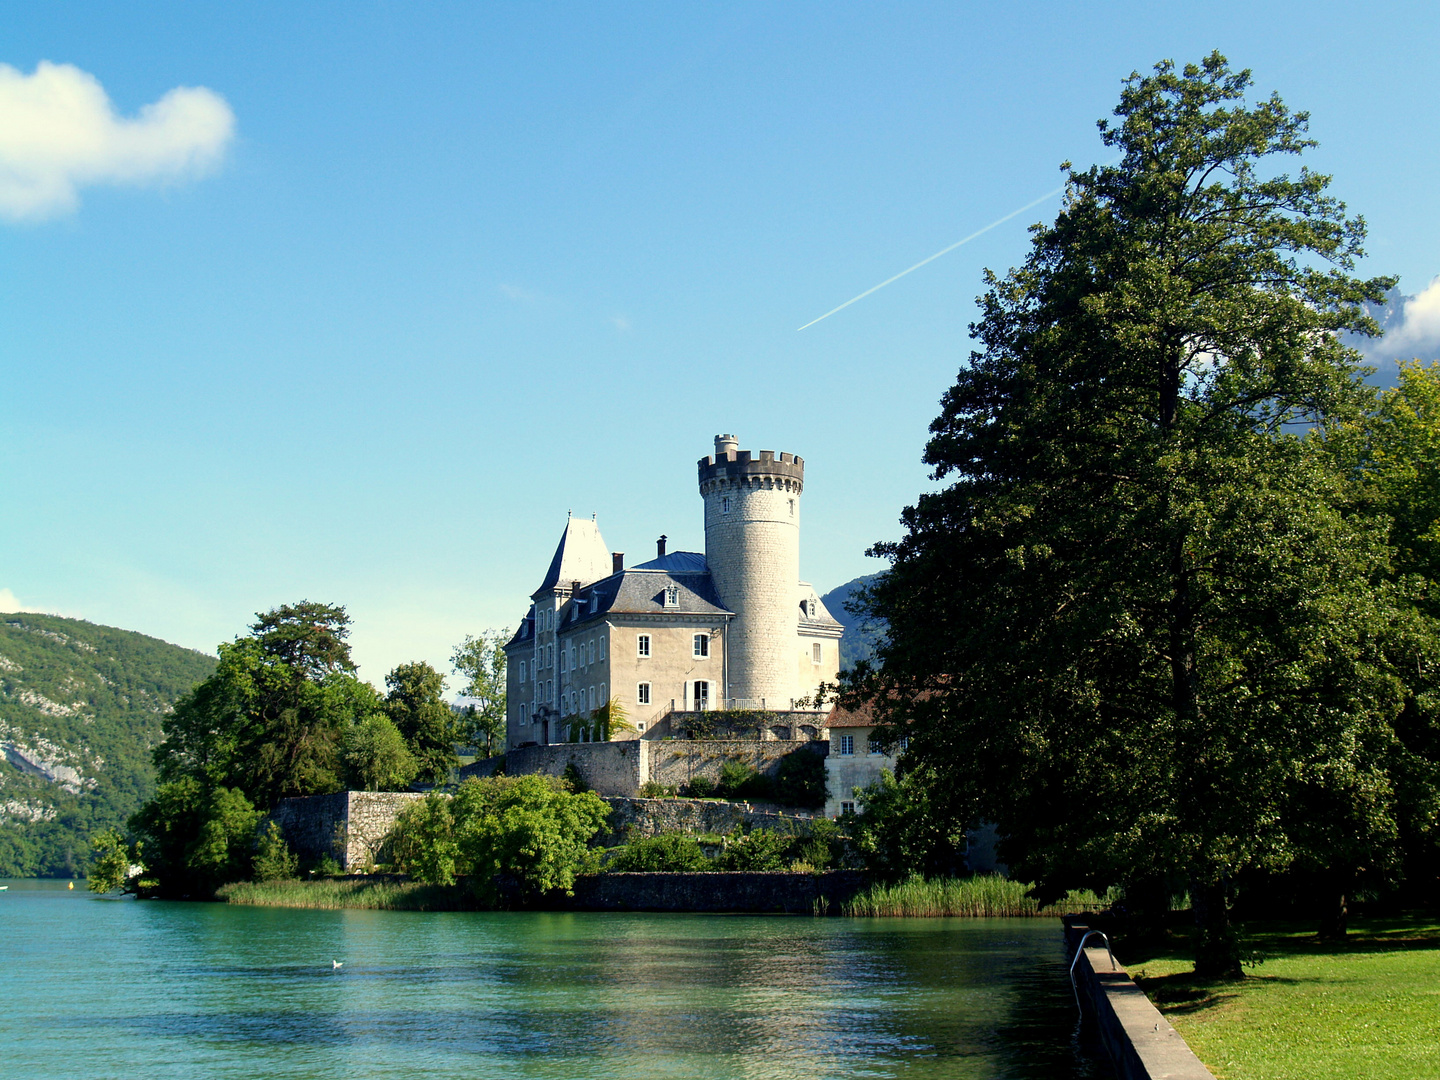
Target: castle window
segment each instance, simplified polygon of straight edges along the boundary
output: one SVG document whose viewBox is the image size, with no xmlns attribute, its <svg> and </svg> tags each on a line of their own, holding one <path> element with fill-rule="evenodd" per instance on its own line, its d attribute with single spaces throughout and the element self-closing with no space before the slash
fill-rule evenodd
<svg viewBox="0 0 1440 1080">
<path fill-rule="evenodd" d="M 839 753 L 842 755 L 854 755 L 854 735 L 841 735 L 839 741 Z"/>
<path fill-rule="evenodd" d="M 677 607 L 679 604 L 679 590 L 678 586 L 671 585 L 666 587 L 664 591 L 664 607 Z"/>
<path fill-rule="evenodd" d="M 588 708 L 593 711 L 596 707 L 596 699 L 595 688 L 593 685 L 588 688 Z"/>
<path fill-rule="evenodd" d="M 898 740 L 897 747 L 897 752 L 902 752 L 908 750 L 909 737 L 903 737 Z"/>
<path fill-rule="evenodd" d="M 651 685 L 648 681 L 637 684 L 636 695 L 637 704 L 644 705 L 649 705 L 651 702 Z"/>
<path fill-rule="evenodd" d="M 840 808 L 841 814 L 853 814 L 855 811 L 855 802 L 843 801 L 840 804 Z"/>
<path fill-rule="evenodd" d="M 789 513 L 791 517 L 795 517 L 795 509 L 796 505 L 795 500 L 792 498 L 788 500 Z"/>
<path fill-rule="evenodd" d="M 730 497 L 725 495 L 722 499 L 722 513 L 727 514 L 730 512 Z"/>
<path fill-rule="evenodd" d="M 822 663 L 823 652 L 821 643 L 817 642 L 812 644 L 812 663 L 818 665 Z"/>
<path fill-rule="evenodd" d="M 694 709 L 697 711 L 706 711 L 709 707 L 709 693 L 710 685 L 708 681 L 698 680 L 694 682 Z"/>
<path fill-rule="evenodd" d="M 709 654 L 709 635 L 705 633 L 698 633 L 693 635 L 693 656 L 697 658 L 708 658 Z"/>
<path fill-rule="evenodd" d="M 526 681 L 527 675 L 527 667 L 526 663 L 523 659 L 519 665 L 519 681 L 523 683 Z"/>
<path fill-rule="evenodd" d="M 595 663 L 595 643 L 593 639 L 587 643 L 587 663 L 591 664 Z"/>
<path fill-rule="evenodd" d="M 606 693 L 606 685 L 603 681 L 599 686 L 599 700 L 602 706 L 609 700 Z"/>
<path fill-rule="evenodd" d="M 642 657 L 649 657 L 651 654 L 651 639 L 649 634 L 642 634 L 637 636 L 637 656 Z"/>
<path fill-rule="evenodd" d="M 598 656 L 600 661 L 604 661 L 606 648 L 606 638 L 602 636 L 598 642 Z"/>
</svg>

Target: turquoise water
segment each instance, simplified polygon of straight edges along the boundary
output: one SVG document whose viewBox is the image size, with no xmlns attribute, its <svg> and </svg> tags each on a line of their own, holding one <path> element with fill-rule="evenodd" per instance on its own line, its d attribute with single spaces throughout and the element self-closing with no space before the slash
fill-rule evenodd
<svg viewBox="0 0 1440 1080">
<path fill-rule="evenodd" d="M 1073 1044 L 1074 1005 L 1062 962 L 1058 923 L 1050 920 L 914 920 L 629 914 L 331 912 L 100 898 L 56 882 L 12 881 L 0 899 L 0 1070 L 6 1078 L 228 1078 L 511 1077 L 682 1078 L 1063 1078 L 1104 1076 Z"/>
</svg>

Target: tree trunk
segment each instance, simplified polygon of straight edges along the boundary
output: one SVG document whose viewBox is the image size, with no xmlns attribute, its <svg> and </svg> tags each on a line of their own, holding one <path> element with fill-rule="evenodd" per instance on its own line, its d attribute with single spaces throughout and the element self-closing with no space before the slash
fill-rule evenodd
<svg viewBox="0 0 1440 1080">
<path fill-rule="evenodd" d="M 1196 926 L 1195 949 L 1195 975 L 1211 978 L 1242 978 L 1238 935 L 1230 918 L 1223 874 L 1214 870 L 1192 872 L 1191 900 Z"/>
<path fill-rule="evenodd" d="M 1345 941 L 1348 930 L 1348 896 L 1351 892 L 1350 885 L 1353 875 L 1343 875 L 1343 879 L 1335 881 L 1327 892 L 1328 905 L 1321 918 L 1316 937 L 1323 941 Z"/>
</svg>

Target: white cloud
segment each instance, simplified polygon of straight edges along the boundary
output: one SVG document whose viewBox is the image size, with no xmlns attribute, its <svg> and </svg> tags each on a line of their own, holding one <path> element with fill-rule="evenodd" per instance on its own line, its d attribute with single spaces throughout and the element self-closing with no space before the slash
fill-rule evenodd
<svg viewBox="0 0 1440 1080">
<path fill-rule="evenodd" d="M 499 288 L 500 293 L 509 299 L 527 303 L 534 303 L 541 299 L 538 293 L 505 283 L 500 283 Z"/>
<path fill-rule="evenodd" d="M 1405 299 L 1396 324 L 1381 341 L 1380 347 L 1386 351 L 1406 356 L 1417 355 L 1424 359 L 1435 359 L 1440 351 L 1440 277 L 1437 277 L 1416 296 Z"/>
<path fill-rule="evenodd" d="M 2 588 L 0 592 L 0 613 L 19 613 L 23 612 L 42 613 L 43 609 L 23 605 L 9 588 Z"/>
<path fill-rule="evenodd" d="M 629 331 L 632 325 L 629 319 L 623 315 L 614 315 L 609 320 L 616 330 L 623 333 Z"/>
<path fill-rule="evenodd" d="M 119 117 L 99 80 L 73 65 L 41 61 L 31 76 L 0 63 L 0 215 L 13 221 L 42 220 L 76 209 L 81 187 L 98 184 L 153 184 L 201 175 L 217 166 L 234 135 L 235 117 L 225 99 L 205 87 L 175 87 L 131 118 Z"/>
</svg>

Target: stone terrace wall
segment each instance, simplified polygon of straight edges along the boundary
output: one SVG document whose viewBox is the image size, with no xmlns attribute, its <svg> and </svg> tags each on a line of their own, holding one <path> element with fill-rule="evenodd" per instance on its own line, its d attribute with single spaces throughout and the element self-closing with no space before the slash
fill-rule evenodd
<svg viewBox="0 0 1440 1080">
<path fill-rule="evenodd" d="M 341 792 L 329 795 L 282 799 L 278 802 L 270 816 L 280 827 L 286 842 L 294 853 L 307 863 L 328 855 L 345 866 L 345 829 L 349 793 Z"/>
<path fill-rule="evenodd" d="M 607 797 L 605 801 L 613 808 L 606 829 L 592 843 L 606 847 L 613 847 L 629 841 L 671 832 L 728 835 L 740 829 L 764 828 L 785 833 L 802 833 L 807 831 L 813 818 L 802 813 L 784 813 L 771 809 L 757 809 L 748 803 L 704 800 Z"/>
<path fill-rule="evenodd" d="M 344 870 L 356 870 L 379 859 L 384 838 L 390 832 L 401 810 L 423 796 L 417 793 L 373 792 L 350 791 L 328 795 L 283 799 L 270 815 L 280 826 L 287 844 L 304 861 L 314 861 L 325 856 L 335 859 Z"/>
<path fill-rule="evenodd" d="M 852 899 L 865 885 L 864 875 L 857 871 L 832 871 L 819 874 L 776 872 L 686 873 L 620 873 L 584 876 L 576 879 L 574 897 L 561 900 L 559 906 L 577 910 L 625 911 L 734 912 L 815 914 L 818 901 L 828 914 L 837 914 L 840 905 Z"/>
<path fill-rule="evenodd" d="M 828 750 L 828 742 L 807 740 L 664 740 L 647 743 L 649 762 L 648 779 L 664 785 L 681 786 L 698 776 L 718 781 L 722 765 L 728 760 L 740 760 L 773 779 L 777 775 L 780 761 L 792 753 L 814 753 L 824 756 Z"/>
<path fill-rule="evenodd" d="M 622 741 L 590 743 L 571 743 L 526 746 L 509 750 L 505 758 L 505 773 L 514 776 L 533 774 L 562 776 L 568 764 L 574 764 L 586 784 L 601 795 L 636 796 L 643 779 L 642 743 L 638 740 Z"/>
</svg>

